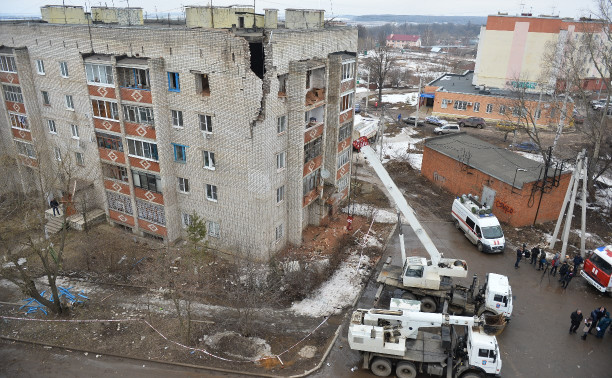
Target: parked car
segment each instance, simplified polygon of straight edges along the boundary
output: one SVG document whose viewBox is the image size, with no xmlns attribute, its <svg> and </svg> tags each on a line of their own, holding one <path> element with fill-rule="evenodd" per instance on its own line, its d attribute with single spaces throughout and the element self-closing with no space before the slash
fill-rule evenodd
<svg viewBox="0 0 612 378">
<path fill-rule="evenodd" d="M 578 111 L 574 110 L 573 113 L 572 118 L 574 123 L 577 124 L 583 124 L 584 122 L 584 116 L 579 113 Z"/>
<path fill-rule="evenodd" d="M 473 127 L 477 127 L 478 129 L 482 129 L 486 124 L 485 120 L 483 118 L 479 117 L 466 117 L 468 118 L 463 118 L 457 119 L 457 124 L 461 127 L 468 126 Z"/>
<path fill-rule="evenodd" d="M 526 152 L 535 153 L 539 153 L 540 150 L 537 144 L 532 141 L 524 141 L 515 145 L 510 145 L 510 147 L 514 147 L 516 149 Z"/>
<path fill-rule="evenodd" d="M 425 118 L 425 122 L 435 125 L 440 126 L 448 124 L 449 123 L 445 120 L 440 119 L 434 116 L 429 116 Z"/>
<path fill-rule="evenodd" d="M 417 123 L 417 126 L 424 126 L 425 124 L 424 120 L 419 118 L 417 121 L 416 118 L 412 116 L 410 116 L 408 117 L 403 119 L 403 122 L 410 126 L 414 126 L 415 124 L 415 119 Z"/>
<path fill-rule="evenodd" d="M 441 135 L 449 133 L 456 133 L 460 131 L 460 127 L 457 125 L 450 125 L 446 124 L 448 125 L 443 125 L 435 128 L 434 131 L 435 134 Z"/>
<path fill-rule="evenodd" d="M 605 105 L 607 100 L 605 99 L 600 99 L 598 100 L 592 100 L 591 103 L 591 107 L 596 110 L 602 109 Z"/>
<path fill-rule="evenodd" d="M 355 103 L 354 105 L 354 109 L 355 113 L 360 113 L 361 109 L 360 110 L 360 105 L 359 103 Z"/>
</svg>

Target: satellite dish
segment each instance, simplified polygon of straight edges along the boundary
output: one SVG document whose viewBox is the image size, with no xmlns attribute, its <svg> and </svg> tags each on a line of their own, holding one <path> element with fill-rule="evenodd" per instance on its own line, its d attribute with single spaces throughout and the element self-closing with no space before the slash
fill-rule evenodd
<svg viewBox="0 0 612 378">
<path fill-rule="evenodd" d="M 323 168 L 321 171 L 321 177 L 324 179 L 326 179 L 330 177 L 330 172 L 327 170 Z"/>
</svg>

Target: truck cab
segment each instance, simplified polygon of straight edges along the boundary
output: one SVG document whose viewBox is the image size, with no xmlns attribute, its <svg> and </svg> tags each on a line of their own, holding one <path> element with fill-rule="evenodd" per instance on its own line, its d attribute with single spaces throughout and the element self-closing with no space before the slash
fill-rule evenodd
<svg viewBox="0 0 612 378">
<path fill-rule="evenodd" d="M 597 248 L 592 253 L 586 260 L 582 271 L 580 272 L 583 277 L 600 292 L 612 295 L 612 245 L 608 245 L 608 246 Z"/>
<path fill-rule="evenodd" d="M 495 314 L 503 314 L 507 320 L 511 317 L 513 308 L 512 295 L 511 288 L 508 281 L 508 277 L 506 276 L 494 273 L 489 273 L 485 283 L 483 297 L 484 303 L 481 312 L 489 311 Z"/>
<path fill-rule="evenodd" d="M 499 375 L 502 367 L 502 363 L 497 342 L 495 337 L 487 335 L 478 327 L 469 327 L 468 330 L 467 349 L 469 364 L 473 368 L 484 372 L 491 375 Z"/>
<path fill-rule="evenodd" d="M 477 245 L 478 250 L 482 252 L 495 253 L 503 252 L 505 248 L 505 238 L 498 219 L 493 215 L 489 206 L 479 203 L 476 197 L 469 195 L 462 195 L 453 201 L 451 214 L 453 218 L 456 228 L 464 232 L 465 236 L 474 244 Z"/>
</svg>

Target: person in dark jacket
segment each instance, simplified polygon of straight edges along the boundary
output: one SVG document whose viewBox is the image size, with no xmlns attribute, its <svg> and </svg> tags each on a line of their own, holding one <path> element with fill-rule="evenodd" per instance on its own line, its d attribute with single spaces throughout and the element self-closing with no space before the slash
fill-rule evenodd
<svg viewBox="0 0 612 378">
<path fill-rule="evenodd" d="M 607 312 L 605 306 L 600 306 L 602 307 L 594 309 L 591 313 L 590 316 L 593 320 L 593 322 L 588 332 L 590 334 L 592 330 L 596 327 L 599 320 L 603 318 L 604 317 L 606 312 Z"/>
<path fill-rule="evenodd" d="M 574 276 L 574 274 L 572 270 L 569 270 L 563 278 L 562 283 L 562 288 L 567 288 L 568 285 Z"/>
<path fill-rule="evenodd" d="M 531 259 L 530 264 L 533 264 L 535 268 L 537 264 L 537 259 L 540 253 L 539 245 L 536 245 L 531 251 Z"/>
<path fill-rule="evenodd" d="M 593 323 L 593 319 L 589 317 L 589 318 L 584 321 L 583 334 L 581 337 L 583 340 L 586 340 L 588 334 L 591 327 Z"/>
<path fill-rule="evenodd" d="M 519 268 L 519 263 L 521 259 L 523 254 L 523 250 L 521 248 L 517 248 L 516 254 L 517 258 L 515 264 L 515 269 L 518 268 Z"/>
<path fill-rule="evenodd" d="M 606 312 L 604 316 L 599 322 L 597 325 L 597 332 L 596 337 L 599 338 L 603 338 L 604 334 L 605 334 L 606 330 L 612 321 L 610 318 L 610 313 Z"/>
<path fill-rule="evenodd" d="M 574 268 L 573 271 L 574 275 L 576 275 L 580 266 L 584 261 L 582 257 L 578 254 L 573 259 Z"/>
<path fill-rule="evenodd" d="M 545 264 L 546 264 L 546 253 L 543 249 L 540 253 L 539 260 L 539 265 L 537 270 L 541 270 L 543 269 Z"/>
<path fill-rule="evenodd" d="M 561 265 L 559 269 L 560 279 L 559 277 L 559 282 L 561 282 L 566 274 L 567 274 L 570 268 L 567 260 L 569 259 L 569 256 L 566 256 L 566 261 L 564 261 Z"/>
<path fill-rule="evenodd" d="M 570 335 L 572 333 L 576 333 L 578 328 L 582 321 L 583 317 L 582 313 L 580 309 L 575 310 L 570 316 L 571 321 L 571 325 L 569 331 Z"/>
</svg>

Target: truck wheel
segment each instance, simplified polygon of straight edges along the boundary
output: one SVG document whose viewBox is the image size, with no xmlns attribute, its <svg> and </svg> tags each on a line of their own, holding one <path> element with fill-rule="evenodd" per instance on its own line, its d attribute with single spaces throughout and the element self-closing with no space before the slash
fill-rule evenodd
<svg viewBox="0 0 612 378">
<path fill-rule="evenodd" d="M 434 299 L 430 297 L 425 297 L 421 299 L 421 311 L 424 312 L 433 313 L 436 311 L 437 307 L 436 303 Z"/>
<path fill-rule="evenodd" d="M 463 378 L 482 378 L 482 375 L 478 373 L 474 372 L 471 372 L 464 374 L 460 377 Z"/>
<path fill-rule="evenodd" d="M 457 124 L 461 127 L 464 127 L 465 126 L 463 122 L 461 122 Z"/>
<path fill-rule="evenodd" d="M 478 129 L 482 129 L 483 127 L 483 125 L 482 124 L 478 124 L 477 127 Z"/>
<path fill-rule="evenodd" d="M 413 363 L 404 361 L 405 362 L 399 362 L 396 367 L 395 373 L 398 378 L 414 378 L 417 376 L 417 372 L 416 368 Z"/>
<path fill-rule="evenodd" d="M 483 248 L 483 244 L 479 241 L 477 244 L 477 248 L 479 252 L 483 252 L 484 246 Z"/>
<path fill-rule="evenodd" d="M 370 369 L 374 375 L 382 377 L 385 377 L 390 375 L 392 371 L 392 366 L 391 361 L 385 358 L 376 358 L 371 364 Z"/>
<path fill-rule="evenodd" d="M 456 228 L 456 229 L 460 230 L 461 228 L 458 220 L 455 219 L 454 224 Z"/>
<path fill-rule="evenodd" d="M 406 291 L 401 294 L 401 298 L 403 299 L 410 300 L 415 300 L 417 299 L 415 295 L 413 293 L 409 292 Z"/>
</svg>

